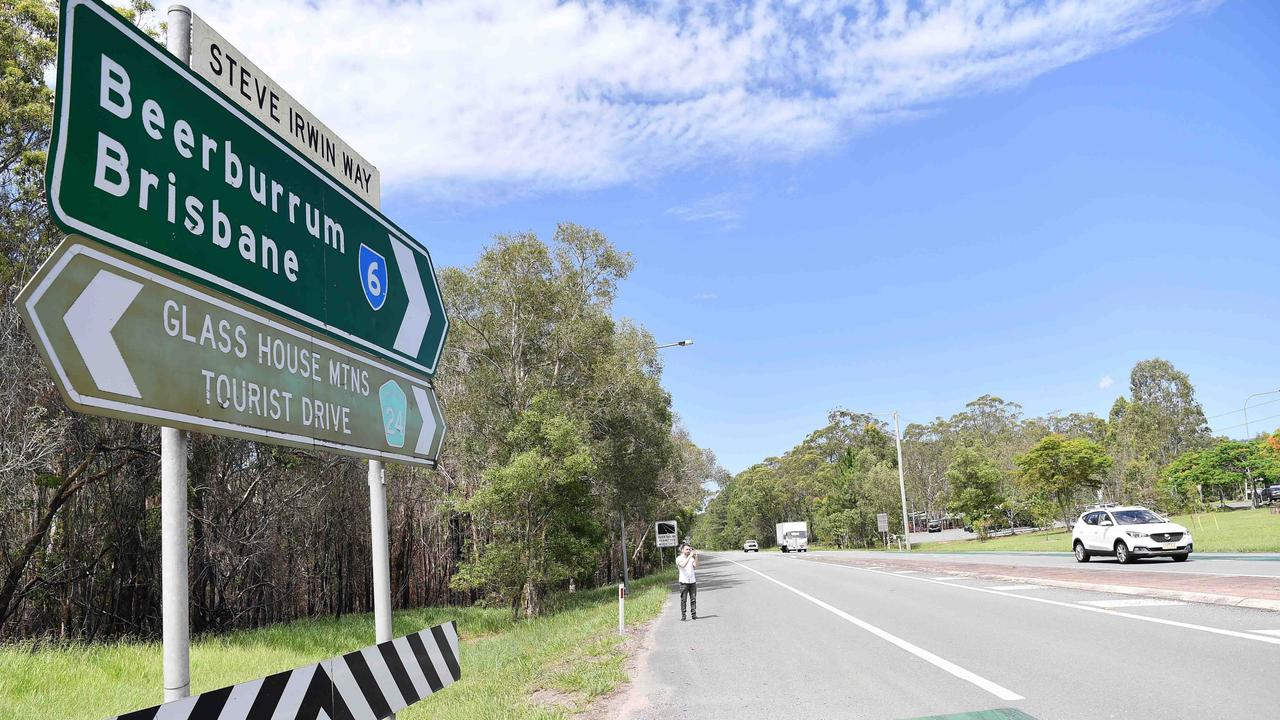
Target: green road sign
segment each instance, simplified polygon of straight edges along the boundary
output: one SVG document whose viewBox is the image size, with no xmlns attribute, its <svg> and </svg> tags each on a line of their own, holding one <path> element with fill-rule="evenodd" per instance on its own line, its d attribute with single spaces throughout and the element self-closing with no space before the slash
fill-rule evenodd
<svg viewBox="0 0 1280 720">
<path fill-rule="evenodd" d="M 74 235 L 63 242 L 18 296 L 20 310 L 69 406 L 82 412 L 390 461 L 434 466 L 446 430 L 440 407 L 431 386 L 392 363 L 346 348 L 324 337 L 202 288 L 197 283 L 150 267 L 122 253 Z"/>
<path fill-rule="evenodd" d="M 65 0 L 61 5 L 60 44 L 54 129 L 47 178 L 50 210 L 60 225 L 358 348 L 389 359 L 415 372 L 434 374 L 448 325 L 430 257 L 425 248 L 136 28 L 97 0 Z"/>
</svg>

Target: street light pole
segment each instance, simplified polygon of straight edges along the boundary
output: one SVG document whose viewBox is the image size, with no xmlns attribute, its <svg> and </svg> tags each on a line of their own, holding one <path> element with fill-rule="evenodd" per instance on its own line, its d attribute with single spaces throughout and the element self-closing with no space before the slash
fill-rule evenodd
<svg viewBox="0 0 1280 720">
<path fill-rule="evenodd" d="M 898 412 L 894 410 L 893 414 L 895 431 L 895 437 L 897 452 L 897 460 L 900 485 L 900 494 L 906 545 L 907 550 L 911 550 L 910 529 L 908 521 L 903 464 L 902 448 Z"/>
<path fill-rule="evenodd" d="M 1246 443 L 1252 440 L 1249 429 L 1249 423 L 1247 410 L 1250 400 L 1261 395 L 1280 393 L 1280 389 L 1279 390 L 1263 391 L 1249 395 L 1244 402 L 1243 411 L 1244 415 L 1245 435 L 1245 439 Z M 1250 495 L 1251 504 L 1255 509 L 1258 505 L 1254 484 L 1251 473 L 1251 468 L 1246 460 L 1246 493 Z"/>
<path fill-rule="evenodd" d="M 628 568 L 627 549 L 624 512 L 621 492 L 619 492 L 618 504 L 620 537 L 620 543 L 622 567 L 622 579 L 625 591 L 629 591 Z M 691 339 L 686 339 L 675 342 L 657 345 L 655 349 L 661 349 L 675 347 L 687 347 L 693 345 L 694 341 Z"/>
</svg>

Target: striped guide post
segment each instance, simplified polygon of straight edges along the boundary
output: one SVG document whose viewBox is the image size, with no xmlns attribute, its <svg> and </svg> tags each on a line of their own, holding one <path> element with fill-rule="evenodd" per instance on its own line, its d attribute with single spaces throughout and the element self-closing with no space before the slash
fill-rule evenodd
<svg viewBox="0 0 1280 720">
<path fill-rule="evenodd" d="M 456 624 L 452 621 L 311 665 L 118 716 L 110 720 L 382 720 L 457 681 L 461 677 Z"/>
</svg>

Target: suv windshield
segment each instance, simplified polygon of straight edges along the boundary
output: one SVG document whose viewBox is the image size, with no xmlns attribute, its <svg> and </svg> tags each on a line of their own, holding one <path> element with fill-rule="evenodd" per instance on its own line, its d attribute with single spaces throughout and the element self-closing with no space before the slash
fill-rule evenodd
<svg viewBox="0 0 1280 720">
<path fill-rule="evenodd" d="M 1150 510 L 1143 509 L 1131 510 L 1114 511 L 1113 514 L 1117 523 L 1123 525 L 1155 523 L 1160 523 L 1165 521 Z"/>
</svg>

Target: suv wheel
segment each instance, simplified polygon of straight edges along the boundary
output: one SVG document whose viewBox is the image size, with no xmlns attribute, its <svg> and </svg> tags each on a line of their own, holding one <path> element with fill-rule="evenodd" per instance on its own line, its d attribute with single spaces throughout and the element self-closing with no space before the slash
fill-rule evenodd
<svg viewBox="0 0 1280 720">
<path fill-rule="evenodd" d="M 1088 550 L 1086 549 L 1081 541 L 1077 540 L 1074 545 L 1074 554 L 1077 562 L 1084 563 L 1088 562 L 1091 556 Z"/>
<path fill-rule="evenodd" d="M 1132 562 L 1133 558 L 1124 542 L 1122 540 L 1118 540 L 1115 545 L 1115 555 L 1119 563 L 1126 564 Z"/>
</svg>

